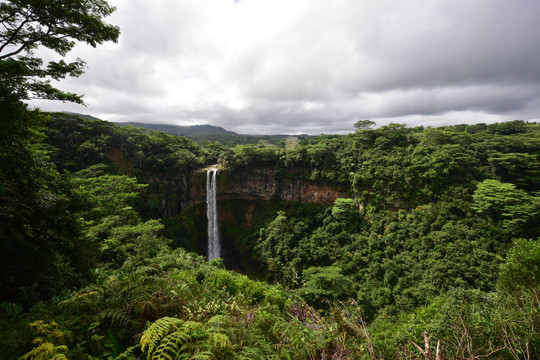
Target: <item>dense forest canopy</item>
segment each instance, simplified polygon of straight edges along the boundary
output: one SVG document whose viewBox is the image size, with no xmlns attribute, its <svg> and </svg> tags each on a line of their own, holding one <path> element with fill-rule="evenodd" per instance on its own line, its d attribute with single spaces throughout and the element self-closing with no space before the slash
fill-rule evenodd
<svg viewBox="0 0 540 360">
<path fill-rule="evenodd" d="M 0 1 L 0 201 L 0 358 L 43 359 L 383 359 L 540 359 L 540 124 L 517 120 L 494 124 L 459 125 L 429 128 L 392 124 L 376 128 L 371 120 L 358 121 L 352 134 L 249 139 L 249 143 L 218 137 L 201 141 L 67 114 L 30 110 L 24 101 L 34 97 L 81 102 L 80 96 L 54 88 L 48 80 L 81 75 L 83 62 L 50 62 L 46 65 L 31 51 L 43 46 L 65 56 L 78 40 L 93 46 L 118 39 L 119 29 L 103 20 L 115 10 L 102 0 L 51 1 Z M 229 183 L 264 171 L 276 178 L 302 184 L 326 184 L 345 194 L 330 205 L 274 199 L 247 206 L 240 200 L 228 204 L 237 214 L 252 205 L 250 225 L 232 231 L 244 267 L 243 274 L 226 269 L 221 258 L 209 262 L 195 252 L 201 204 L 189 197 L 187 185 L 198 171 L 216 163 Z"/>
<path fill-rule="evenodd" d="M 441 339 L 445 357 L 464 358 L 492 353 L 493 357 L 521 358 L 523 345 L 532 350 L 539 339 L 533 329 L 538 324 L 535 272 L 539 259 L 536 250 L 539 235 L 539 124 L 517 121 L 488 125 L 462 125 L 440 128 L 409 128 L 396 124 L 340 136 L 328 135 L 271 143 L 264 141 L 234 146 L 189 140 L 181 137 L 59 113 L 51 113 L 41 148 L 59 171 L 63 171 L 72 193 L 68 198 L 77 205 L 74 216 L 84 221 L 68 232 L 86 249 L 76 248 L 90 273 L 79 272 L 78 290 L 50 300 L 53 294 L 34 292 L 30 301 L 24 286 L 5 311 L 4 322 L 21 317 L 20 330 L 30 341 L 32 330 L 48 333 L 60 330 L 73 337 L 50 342 L 72 356 L 110 354 L 128 357 L 141 351 L 149 357 L 165 337 L 181 336 L 173 332 L 156 335 L 154 346 L 129 339 L 144 330 L 144 322 L 158 320 L 153 331 L 166 331 L 176 322 L 187 342 L 185 347 L 165 350 L 200 356 L 231 358 L 233 349 L 243 349 L 245 358 L 285 357 L 302 349 L 306 358 L 340 353 L 344 357 L 406 358 L 422 355 L 408 340 L 421 344 L 424 330 L 434 339 Z M 259 169 L 272 168 L 276 176 L 307 182 L 328 183 L 345 191 L 349 197 L 337 199 L 331 207 L 305 203 L 276 202 L 260 215 L 255 227 L 237 234 L 237 244 L 250 267 L 245 271 L 265 284 L 228 272 L 218 263 L 205 265 L 201 257 L 183 252 L 179 247 L 193 248 L 189 228 L 188 210 L 175 209 L 185 215 L 169 217 L 182 193 L 164 202 L 173 180 L 216 162 L 234 177 L 248 177 Z M 268 328 L 248 318 L 275 301 L 251 292 L 252 285 L 282 298 L 269 314 L 275 322 L 298 322 L 294 329 Z M 91 330 L 80 323 L 76 329 L 58 322 L 62 318 L 100 324 Z M 80 345 L 78 341 L 96 330 L 109 335 Z M 124 302 L 140 307 L 139 300 L 151 307 L 126 310 L 114 307 Z M 238 338 L 238 331 L 254 330 L 255 325 L 261 335 Z M 217 333 L 222 337 L 222 347 L 209 343 Z M 199 260 L 186 268 L 181 262 L 190 258 Z M 42 320 L 25 329 L 28 319 Z M 17 302 L 33 310 L 12 308 Z M 55 272 L 68 270 L 47 263 Z M 294 336 L 302 336 L 305 340 L 291 344 Z M 33 305 L 39 299 L 45 300 L 46 307 Z M 459 337 L 474 332 L 467 343 Z M 281 343 L 279 351 L 264 346 Z M 291 338 L 277 335 L 289 330 Z M 47 282 L 31 279 L 36 286 Z M 234 311 L 230 303 L 242 304 Z M 338 333 L 328 332 L 337 325 Z M 198 290 L 209 297 L 197 296 Z"/>
</svg>

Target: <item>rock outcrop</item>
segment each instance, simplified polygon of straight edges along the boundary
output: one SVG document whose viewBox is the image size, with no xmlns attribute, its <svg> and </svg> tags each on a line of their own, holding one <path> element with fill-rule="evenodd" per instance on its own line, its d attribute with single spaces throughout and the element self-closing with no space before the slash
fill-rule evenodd
<svg viewBox="0 0 540 360">
<path fill-rule="evenodd" d="M 218 200 L 232 199 L 236 198 L 250 200 L 266 201 L 276 199 L 290 201 L 296 201 L 304 203 L 317 203 L 323 205 L 331 205 L 337 198 L 346 196 L 345 192 L 334 188 L 328 185 L 309 181 L 286 178 L 279 176 L 271 169 L 261 169 L 253 170 L 246 174 L 241 175 L 235 174 L 231 174 L 227 169 L 219 170 L 217 181 L 217 194 Z M 206 190 L 205 186 L 206 178 L 206 171 L 201 171 L 193 174 L 190 184 L 190 195 L 186 204 L 183 204 L 182 208 L 199 203 L 204 202 L 206 198 Z"/>
</svg>

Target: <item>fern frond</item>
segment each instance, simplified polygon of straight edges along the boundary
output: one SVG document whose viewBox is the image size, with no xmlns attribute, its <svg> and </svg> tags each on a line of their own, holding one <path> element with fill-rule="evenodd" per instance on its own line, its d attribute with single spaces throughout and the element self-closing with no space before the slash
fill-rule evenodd
<svg viewBox="0 0 540 360">
<path fill-rule="evenodd" d="M 191 339 L 190 335 L 184 332 L 179 331 L 175 331 L 165 337 L 157 348 L 154 353 L 149 353 L 149 358 L 158 360 L 159 359 L 163 359 L 176 360 L 184 350 L 184 344 L 188 343 Z"/>
<path fill-rule="evenodd" d="M 148 277 L 153 275 L 157 275 L 160 271 L 159 267 L 153 266 L 141 266 L 136 269 L 133 274 L 134 276 L 143 277 Z"/>
<path fill-rule="evenodd" d="M 260 348 L 248 347 L 244 347 L 240 353 L 238 355 L 238 359 L 241 360 L 263 360 L 266 358 L 265 357 Z"/>
<path fill-rule="evenodd" d="M 134 354 L 135 349 L 139 348 L 140 347 L 139 343 L 138 345 L 128 347 L 127 349 L 117 356 L 114 360 L 135 360 L 136 358 Z"/>
<path fill-rule="evenodd" d="M 148 329 L 144 331 L 140 341 L 142 351 L 147 353 L 150 357 L 151 355 L 165 337 L 171 333 L 180 329 L 184 322 L 180 319 L 169 317 L 165 317 L 155 321 Z"/>
<path fill-rule="evenodd" d="M 125 309 L 117 308 L 115 309 L 107 309 L 101 312 L 97 316 L 97 321 L 102 322 L 109 321 L 111 325 L 117 325 L 124 328 L 129 327 L 137 326 L 137 322 L 131 319 L 129 315 Z"/>
<path fill-rule="evenodd" d="M 189 360 L 214 360 L 215 358 L 214 354 L 212 352 L 208 351 L 201 351 L 203 352 L 199 352 L 193 355 Z"/>
<path fill-rule="evenodd" d="M 212 347 L 213 348 L 223 349 L 232 347 L 232 344 L 228 336 L 222 333 L 210 333 L 209 336 L 208 341 Z"/>
<path fill-rule="evenodd" d="M 68 350 L 67 346 L 64 345 L 56 346 L 52 343 L 48 342 L 42 342 L 39 346 L 34 348 L 29 352 L 18 359 L 21 360 L 67 360 L 67 357 L 64 355 Z"/>
<path fill-rule="evenodd" d="M 194 321 L 185 321 L 182 327 L 183 329 L 191 331 L 197 331 L 202 329 L 203 327 L 201 323 Z"/>
<path fill-rule="evenodd" d="M 242 350 L 238 355 L 238 360 L 279 360 L 280 358 L 270 347 L 266 346 L 261 346 L 257 345 L 257 347 L 245 346 Z"/>
<path fill-rule="evenodd" d="M 101 291 L 91 290 L 85 292 L 80 292 L 74 291 L 71 297 L 58 303 L 60 307 L 67 307 L 72 306 L 77 307 L 80 309 L 93 306 L 97 303 L 98 299 L 101 295 Z"/>
</svg>

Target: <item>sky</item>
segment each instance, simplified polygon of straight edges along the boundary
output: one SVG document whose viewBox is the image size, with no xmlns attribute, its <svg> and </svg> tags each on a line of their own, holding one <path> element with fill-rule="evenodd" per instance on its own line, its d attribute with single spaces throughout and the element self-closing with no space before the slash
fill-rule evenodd
<svg viewBox="0 0 540 360">
<path fill-rule="evenodd" d="M 352 132 L 356 120 L 371 119 L 379 126 L 396 123 L 412 126 L 438 126 L 462 123 L 491 123 L 518 119 L 540 122 L 540 1 L 536 0 L 158 0 L 108 0 L 118 10 L 106 21 L 120 27 L 121 33 L 118 43 L 106 43 L 95 48 L 79 44 L 67 57 L 67 61 L 81 57 L 87 64 L 86 73 L 78 78 L 64 80 L 58 85 L 61 89 L 83 94 L 87 106 L 39 100 L 29 103 L 47 111 L 73 111 L 116 122 L 138 122 L 183 125 L 208 124 L 245 134 L 324 134 Z"/>
</svg>

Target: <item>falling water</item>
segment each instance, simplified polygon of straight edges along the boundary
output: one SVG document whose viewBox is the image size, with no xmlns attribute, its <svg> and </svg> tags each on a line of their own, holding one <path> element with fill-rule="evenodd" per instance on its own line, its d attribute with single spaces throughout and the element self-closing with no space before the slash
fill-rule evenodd
<svg viewBox="0 0 540 360">
<path fill-rule="evenodd" d="M 207 207 L 208 229 L 208 260 L 211 260 L 220 257 L 220 244 L 218 228 L 217 213 L 216 188 L 217 168 L 212 168 L 207 171 Z"/>
</svg>

